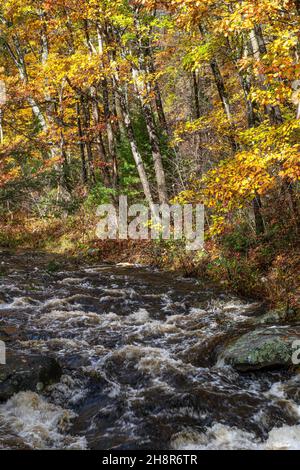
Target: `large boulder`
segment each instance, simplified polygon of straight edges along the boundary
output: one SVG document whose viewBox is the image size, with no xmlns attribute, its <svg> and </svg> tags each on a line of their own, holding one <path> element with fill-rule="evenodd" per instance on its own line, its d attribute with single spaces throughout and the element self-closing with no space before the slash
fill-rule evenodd
<svg viewBox="0 0 300 470">
<path fill-rule="evenodd" d="M 21 391 L 37 391 L 41 390 L 48 385 L 56 382 L 60 379 L 62 372 L 61 368 L 55 359 L 45 356 L 32 354 L 28 355 L 9 350 L 6 353 L 6 364 L 4 365 L 0 364 L 0 401 L 4 401 L 8 399 L 13 395 Z"/>
<path fill-rule="evenodd" d="M 247 371 L 263 369 L 271 369 L 284 367 L 286 368 L 296 365 L 294 358 L 297 356 L 297 349 L 300 350 L 300 324 L 293 326 L 273 326 L 257 329 L 245 334 L 227 346 L 225 350 L 220 355 L 218 359 L 218 365 L 222 365 L 226 364 L 231 365 L 236 369 L 240 371 Z M 293 342 L 299 341 L 298 346 Z"/>
</svg>

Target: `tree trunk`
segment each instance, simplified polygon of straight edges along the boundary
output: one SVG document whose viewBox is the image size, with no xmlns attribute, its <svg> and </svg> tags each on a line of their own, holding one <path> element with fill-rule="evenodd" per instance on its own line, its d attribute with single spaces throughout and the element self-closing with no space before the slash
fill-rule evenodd
<svg viewBox="0 0 300 470">
<path fill-rule="evenodd" d="M 194 70 L 192 73 L 193 94 L 193 98 L 195 118 L 198 119 L 201 117 L 200 109 L 199 92 L 199 86 L 197 74 Z"/>
<path fill-rule="evenodd" d="M 79 102 L 76 103 L 77 115 L 77 123 L 79 139 L 79 143 L 81 158 L 81 168 L 82 178 L 83 184 L 87 184 L 88 180 L 88 176 L 86 163 L 85 152 L 85 148 L 83 140 L 83 136 L 80 111 L 80 106 Z"/>
<path fill-rule="evenodd" d="M 139 65 L 139 69 L 133 68 L 132 73 L 134 82 L 136 87 L 136 91 L 140 101 L 145 120 L 150 143 L 156 179 L 159 200 L 161 204 L 168 202 L 168 198 L 166 182 L 161 151 L 160 150 L 160 145 L 155 123 L 150 105 L 147 100 L 149 90 L 147 90 L 143 80 L 139 80 L 139 78 L 144 76 L 147 72 L 146 59 L 142 50 L 142 43 L 137 44 L 137 51 Z"/>
<path fill-rule="evenodd" d="M 234 153 L 238 150 L 238 146 L 235 139 L 234 132 L 234 125 L 232 116 L 231 111 L 231 107 L 229 97 L 225 85 L 217 60 L 214 58 L 210 61 L 210 65 L 219 96 L 230 127 L 229 141 Z M 201 35 L 204 37 L 206 36 L 206 30 L 204 26 L 200 23 L 199 28 Z"/>
<path fill-rule="evenodd" d="M 156 80 L 154 80 L 154 82 L 152 86 L 154 95 L 156 108 L 158 119 L 159 124 L 161 128 L 166 134 L 169 138 L 170 136 L 170 131 L 167 122 L 164 110 L 163 105 L 160 89 L 158 84 Z M 148 67 L 149 71 L 153 76 L 155 72 L 155 68 L 151 51 L 151 47 L 149 44 L 148 51 Z"/>
<path fill-rule="evenodd" d="M 1 108 L 1 104 L 0 106 L 0 144 L 3 145 L 4 141 L 4 134 L 2 120 L 3 122 L 3 110 Z"/>
<path fill-rule="evenodd" d="M 84 136 L 86 152 L 87 154 L 87 158 L 90 178 L 93 184 L 96 180 L 95 176 L 93 154 L 91 142 L 89 133 L 90 131 L 90 121 L 89 104 L 84 99 L 82 95 L 81 97 L 81 108 L 83 112 L 83 116 L 84 132 L 85 136 Z"/>
<path fill-rule="evenodd" d="M 242 71 L 239 67 L 235 61 L 236 70 L 240 80 L 244 95 L 245 99 L 248 124 L 248 128 L 253 128 L 261 123 L 261 119 L 260 118 L 253 102 L 249 97 L 251 89 L 251 79 L 246 71 Z M 253 211 L 254 215 L 256 231 L 257 236 L 259 236 L 265 232 L 265 224 L 264 219 L 261 212 L 262 204 L 260 196 L 256 193 L 255 197 L 252 202 Z M 234 54 L 229 41 L 228 40 L 228 45 L 231 51 L 232 57 L 234 57 Z M 245 54 L 248 55 L 248 51 L 246 47 Z M 235 58 L 236 62 L 238 59 L 236 56 Z"/>
<path fill-rule="evenodd" d="M 260 25 L 256 25 L 250 34 L 250 39 L 253 51 L 253 55 L 257 60 L 261 60 L 261 56 L 267 54 L 267 49 L 263 35 L 262 29 Z M 280 124 L 284 122 L 282 116 L 281 111 L 278 105 L 274 106 L 270 105 L 266 105 L 265 108 L 266 112 L 270 119 L 271 123 L 276 124 Z M 259 77 L 260 85 L 263 90 L 267 90 L 266 79 L 262 73 Z"/>
<path fill-rule="evenodd" d="M 24 84 L 28 84 L 28 78 L 25 61 L 21 46 L 18 39 L 15 35 L 13 39 L 14 46 L 11 46 L 7 41 L 4 41 L 4 44 L 15 64 L 18 70 L 20 77 Z M 42 112 L 39 106 L 36 102 L 34 98 L 30 97 L 27 100 L 32 109 L 33 114 L 37 120 L 41 128 L 45 132 L 47 129 L 47 124 Z M 14 53 L 13 47 L 14 47 L 15 51 Z"/>
<path fill-rule="evenodd" d="M 135 138 L 132 124 L 126 100 L 120 89 L 118 93 L 125 127 L 126 128 L 127 134 L 131 149 L 136 165 L 140 179 L 143 189 L 145 197 L 151 208 L 153 204 L 153 200 L 150 187 L 142 157 L 139 151 Z"/>
<path fill-rule="evenodd" d="M 166 182 L 165 178 L 165 174 L 163 166 L 162 157 L 160 150 L 159 140 L 156 132 L 155 125 L 151 109 L 145 102 L 142 106 L 149 136 L 153 159 L 158 191 L 159 200 L 161 204 L 168 203 L 168 198 Z"/>
<path fill-rule="evenodd" d="M 261 201 L 260 197 L 256 192 L 256 195 L 252 202 L 255 220 L 256 234 L 258 236 L 262 235 L 265 231 L 265 227 L 264 220 L 261 213 L 262 204 Z"/>
</svg>

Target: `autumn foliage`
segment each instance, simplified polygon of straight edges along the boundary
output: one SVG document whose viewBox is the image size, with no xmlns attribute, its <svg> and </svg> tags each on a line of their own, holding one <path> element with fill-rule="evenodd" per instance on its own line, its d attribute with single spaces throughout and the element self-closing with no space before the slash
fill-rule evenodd
<svg viewBox="0 0 300 470">
<path fill-rule="evenodd" d="M 7 99 L 1 104 L 0 123 L 0 200 L 3 217 L 21 211 L 41 217 L 75 211 L 81 206 L 89 207 L 104 200 L 114 200 L 121 193 L 151 203 L 155 201 L 204 202 L 207 208 L 207 243 L 216 243 L 239 227 L 246 237 L 264 241 L 274 233 L 292 234 L 293 243 L 297 243 L 299 226 L 300 134 L 300 0 L 201 0 L 12 0 L 3 0 L 0 7 L 0 80 L 5 83 Z"/>
</svg>

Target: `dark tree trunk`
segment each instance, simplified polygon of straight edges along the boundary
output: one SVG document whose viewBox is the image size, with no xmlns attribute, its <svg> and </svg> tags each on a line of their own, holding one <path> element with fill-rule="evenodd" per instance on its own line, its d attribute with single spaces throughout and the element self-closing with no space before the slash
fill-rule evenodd
<svg viewBox="0 0 300 470">
<path fill-rule="evenodd" d="M 83 114 L 84 134 L 85 145 L 89 170 L 90 179 L 94 184 L 96 180 L 94 169 L 93 153 L 92 148 L 91 141 L 89 133 L 90 129 L 90 118 L 89 105 L 87 101 L 81 96 L 81 106 Z"/>
<path fill-rule="evenodd" d="M 135 23 L 137 36 L 137 40 L 134 48 L 138 58 L 138 67 L 133 64 L 132 71 L 133 79 L 142 109 L 145 120 L 150 143 L 158 192 L 159 202 L 163 204 L 168 202 L 168 198 L 166 181 L 162 156 L 160 148 L 160 144 L 155 122 L 152 111 L 151 105 L 148 101 L 151 90 L 151 84 L 139 83 L 138 78 L 141 76 L 146 75 L 149 71 L 149 63 L 151 60 L 149 42 L 141 39 L 139 35 L 139 20 L 135 13 Z M 152 68 L 154 71 L 154 67 L 152 63 Z"/>
<path fill-rule="evenodd" d="M 164 130 L 167 136 L 170 136 L 170 131 L 167 122 L 164 110 L 163 105 L 160 89 L 158 84 L 156 80 L 155 80 L 153 85 L 153 89 L 155 101 L 155 104 L 157 113 L 159 124 L 162 130 Z M 149 65 L 148 65 L 150 73 L 154 74 L 155 70 L 155 69 L 151 52 L 151 48 L 149 44 Z"/>
<path fill-rule="evenodd" d="M 92 113 L 94 125 L 97 127 L 96 136 L 96 145 L 98 152 L 99 163 L 103 165 L 103 169 L 102 173 L 104 185 L 108 187 L 114 186 L 109 167 L 111 165 L 111 161 L 108 161 L 107 151 L 106 150 L 103 139 L 103 136 L 99 126 L 100 126 L 101 122 L 100 113 L 98 103 L 97 89 L 94 87 L 91 88 L 92 104 Z"/>
<path fill-rule="evenodd" d="M 196 119 L 199 119 L 201 115 L 200 110 L 199 91 L 199 85 L 197 75 L 195 71 L 193 71 L 192 74 L 193 92 L 194 101 L 193 99 L 194 104 L 195 114 Z"/>
<path fill-rule="evenodd" d="M 106 125 L 108 146 L 108 151 L 112 169 L 112 179 L 113 187 L 116 189 L 118 185 L 118 165 L 116 149 L 116 143 L 114 134 L 113 119 L 116 115 L 111 112 L 109 97 L 108 83 L 107 79 L 102 79 L 102 90 L 103 102 L 104 116 Z"/>
<path fill-rule="evenodd" d="M 261 211 L 262 205 L 260 197 L 257 193 L 255 197 L 253 200 L 252 205 L 253 203 L 253 208 L 255 220 L 256 234 L 258 236 L 262 235 L 265 231 L 265 227 L 264 220 L 262 216 Z"/>
<path fill-rule="evenodd" d="M 210 65 L 214 79 L 218 92 L 223 108 L 228 120 L 230 126 L 230 130 L 229 141 L 232 148 L 233 152 L 236 152 L 239 148 L 234 135 L 234 127 L 229 96 L 226 89 L 223 77 L 220 70 L 217 60 L 214 58 L 210 61 Z M 199 27 L 200 32 L 204 38 L 206 35 L 206 29 L 201 23 Z"/>
<path fill-rule="evenodd" d="M 63 169 L 62 178 L 62 182 L 64 186 L 70 194 L 72 191 L 72 186 L 70 172 L 70 168 L 67 155 L 65 148 L 65 139 L 64 134 L 62 128 L 60 131 L 60 141 L 61 153 L 63 160 L 63 165 L 62 163 Z"/>
</svg>

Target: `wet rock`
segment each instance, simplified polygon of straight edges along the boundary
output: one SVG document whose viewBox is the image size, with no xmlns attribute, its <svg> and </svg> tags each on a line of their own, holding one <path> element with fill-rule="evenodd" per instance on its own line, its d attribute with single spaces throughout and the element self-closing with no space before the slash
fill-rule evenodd
<svg viewBox="0 0 300 470">
<path fill-rule="evenodd" d="M 214 365 L 216 361 L 218 353 L 222 346 L 226 341 L 227 336 L 225 331 L 225 333 L 220 333 L 215 335 L 207 338 L 187 348 L 182 352 L 178 354 L 178 358 L 182 359 L 184 362 L 189 363 L 197 367 L 209 367 Z"/>
<path fill-rule="evenodd" d="M 2 305 L 8 302 L 8 296 L 1 292 L 0 293 L 0 306 L 2 303 Z"/>
<path fill-rule="evenodd" d="M 293 356 L 300 347 L 293 343 L 300 340 L 300 325 L 294 326 L 272 326 L 258 329 L 244 335 L 235 341 L 226 348 L 219 357 L 218 361 L 218 365 L 225 364 L 231 365 L 236 369 L 240 371 L 246 371 L 264 369 L 287 368 L 295 365 Z"/>
<path fill-rule="evenodd" d="M 20 334 L 19 329 L 13 326 L 1 326 L 0 324 L 0 340 L 4 341 L 5 343 L 13 341 L 20 338 Z"/>
<path fill-rule="evenodd" d="M 87 250 L 87 254 L 90 256 L 94 256 L 98 255 L 101 251 L 100 249 L 96 248 L 91 248 Z"/>
<path fill-rule="evenodd" d="M 4 401 L 8 399 L 13 395 L 21 391 L 39 391 L 48 385 L 56 382 L 60 379 L 62 372 L 61 368 L 55 359 L 39 355 L 32 354 L 27 355 L 8 350 L 6 354 L 6 365 L 0 365 L 0 401 Z"/>
<path fill-rule="evenodd" d="M 21 437 L 14 433 L 13 434 L 10 428 L 1 423 L 1 432 L 2 430 L 0 437 L 0 450 L 28 450 L 32 449 Z"/>
<path fill-rule="evenodd" d="M 291 322 L 299 320 L 299 315 L 297 315 L 297 312 L 292 309 L 291 309 L 281 308 L 283 309 L 272 310 L 254 319 L 255 324 L 259 325 L 268 324 L 278 324 L 286 322 Z"/>
<path fill-rule="evenodd" d="M 298 370 L 297 369 L 297 374 L 293 376 L 290 380 L 286 381 L 282 387 L 284 391 L 285 394 L 289 400 L 292 400 L 298 404 L 296 405 L 300 405 L 300 371 Z"/>
</svg>

